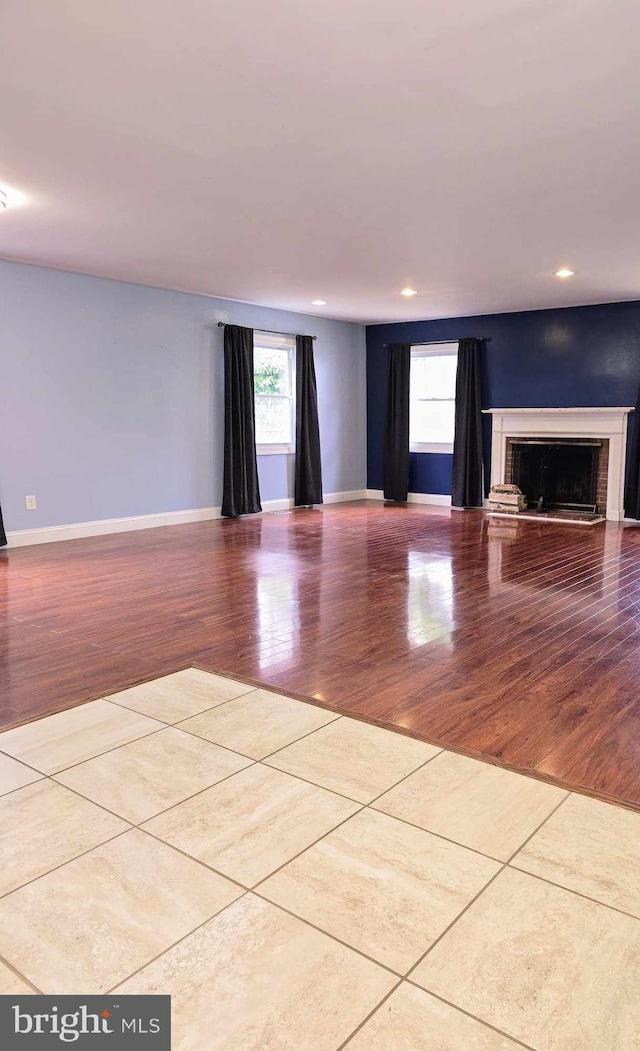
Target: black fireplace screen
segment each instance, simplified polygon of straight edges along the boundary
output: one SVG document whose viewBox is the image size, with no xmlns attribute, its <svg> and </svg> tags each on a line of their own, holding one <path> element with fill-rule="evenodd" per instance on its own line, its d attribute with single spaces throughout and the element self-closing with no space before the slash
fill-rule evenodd
<svg viewBox="0 0 640 1051">
<path fill-rule="evenodd" d="M 547 442 L 539 439 L 512 439 L 512 480 L 526 495 L 530 507 L 539 506 L 544 509 L 578 510 L 596 512 L 598 456 L 602 443 L 594 440 L 580 440 Z"/>
</svg>

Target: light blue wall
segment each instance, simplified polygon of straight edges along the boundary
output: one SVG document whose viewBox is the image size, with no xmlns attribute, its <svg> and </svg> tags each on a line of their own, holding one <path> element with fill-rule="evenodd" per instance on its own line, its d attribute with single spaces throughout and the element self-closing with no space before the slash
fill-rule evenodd
<svg viewBox="0 0 640 1051">
<path fill-rule="evenodd" d="M 9 262 L 0 262 L 0 495 L 7 531 L 217 506 L 222 495 L 223 392 L 223 330 L 216 327 L 219 319 L 256 328 L 316 334 L 315 359 L 318 387 L 324 492 L 359 490 L 366 487 L 366 396 L 364 327 L 201 296 L 162 290 Z M 262 500 L 292 496 L 290 464 L 284 456 L 259 458 Z M 38 511 L 25 511 L 25 495 L 36 494 Z"/>
</svg>

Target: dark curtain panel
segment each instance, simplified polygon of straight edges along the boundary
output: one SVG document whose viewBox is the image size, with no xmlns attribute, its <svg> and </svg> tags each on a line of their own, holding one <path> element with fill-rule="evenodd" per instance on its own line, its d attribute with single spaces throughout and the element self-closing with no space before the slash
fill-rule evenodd
<svg viewBox="0 0 640 1051">
<path fill-rule="evenodd" d="M 226 324 L 224 331 L 225 415 L 223 487 L 222 516 L 232 517 L 261 511 L 257 466 L 255 435 L 255 412 L 253 354 L 253 330 Z"/>
<path fill-rule="evenodd" d="M 452 477 L 452 507 L 480 507 L 483 503 L 482 480 L 482 423 L 481 408 L 482 374 L 482 340 L 472 338 L 459 340 L 455 404 L 455 428 Z"/>
<path fill-rule="evenodd" d="M 312 336 L 298 335 L 296 339 L 296 426 L 294 506 L 306 506 L 323 502 L 316 377 L 315 373 Z"/>
<path fill-rule="evenodd" d="M 0 506 L 0 546 L 4 546 L 7 544 L 7 540 L 6 535 L 3 524 L 2 511 Z"/>
<path fill-rule="evenodd" d="M 633 416 L 633 430 L 625 493 L 624 509 L 626 517 L 634 519 L 640 519 L 640 391 L 639 389 L 635 412 Z"/>
<path fill-rule="evenodd" d="M 391 344 L 388 348 L 388 362 L 385 425 L 383 440 L 383 485 L 385 500 L 406 501 L 408 493 L 409 465 L 409 395 L 411 352 L 410 344 Z"/>
</svg>

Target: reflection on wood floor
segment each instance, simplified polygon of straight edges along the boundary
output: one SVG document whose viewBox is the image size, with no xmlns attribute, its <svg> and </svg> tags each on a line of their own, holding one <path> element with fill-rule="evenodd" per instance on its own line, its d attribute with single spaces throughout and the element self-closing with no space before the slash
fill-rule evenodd
<svg viewBox="0 0 640 1051">
<path fill-rule="evenodd" d="M 640 530 L 608 524 L 591 528 L 491 519 L 483 514 L 362 502 L 244 519 L 164 528 L 5 551 L 0 554 L 0 726 L 7 727 L 190 665 L 263 683 L 459 750 L 625 802 L 640 804 Z"/>
</svg>

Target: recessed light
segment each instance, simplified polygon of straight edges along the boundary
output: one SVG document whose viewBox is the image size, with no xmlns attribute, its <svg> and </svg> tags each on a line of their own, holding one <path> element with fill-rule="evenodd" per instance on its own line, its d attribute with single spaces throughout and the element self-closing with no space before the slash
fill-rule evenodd
<svg viewBox="0 0 640 1051">
<path fill-rule="evenodd" d="M 574 275 L 574 271 L 566 268 L 562 268 L 555 272 L 555 276 L 562 279 L 568 278 Z"/>
<path fill-rule="evenodd" d="M 417 290 L 410 288 L 405 288 L 401 290 L 400 294 L 404 296 L 409 297 L 413 296 L 417 294 Z"/>
<path fill-rule="evenodd" d="M 312 301 L 312 305 L 317 306 L 322 306 L 326 305 L 326 301 L 319 299 L 317 299 Z"/>
<path fill-rule="evenodd" d="M 0 210 L 11 210 L 24 204 L 26 200 L 25 195 L 10 186 L 0 184 Z"/>
</svg>

